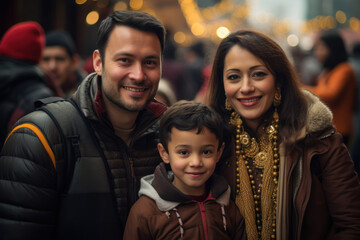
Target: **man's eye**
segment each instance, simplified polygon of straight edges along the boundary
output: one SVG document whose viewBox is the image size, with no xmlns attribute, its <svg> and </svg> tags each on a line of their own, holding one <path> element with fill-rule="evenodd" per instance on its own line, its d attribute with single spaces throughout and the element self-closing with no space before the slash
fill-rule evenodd
<svg viewBox="0 0 360 240">
<path fill-rule="evenodd" d="M 157 64 L 157 62 L 153 60 L 146 60 L 145 63 L 145 65 L 152 67 L 156 66 Z"/>
<path fill-rule="evenodd" d="M 125 58 L 121 58 L 119 59 L 118 60 L 118 61 L 126 63 L 129 62 L 129 59 Z"/>
</svg>

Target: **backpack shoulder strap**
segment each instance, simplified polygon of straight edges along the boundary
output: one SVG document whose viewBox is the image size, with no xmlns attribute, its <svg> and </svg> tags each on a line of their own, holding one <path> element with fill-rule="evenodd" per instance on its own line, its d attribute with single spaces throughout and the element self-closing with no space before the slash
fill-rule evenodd
<svg viewBox="0 0 360 240">
<path fill-rule="evenodd" d="M 57 159 L 58 188 L 59 192 L 64 193 L 68 192 L 70 184 L 72 180 L 76 161 L 80 158 L 95 157 L 103 158 L 103 153 L 93 133 L 90 131 L 88 122 L 82 112 L 72 100 L 65 99 L 58 97 L 51 97 L 42 99 L 35 102 L 35 106 L 39 109 L 47 113 L 57 127 L 61 136 L 64 150 L 64 157 L 63 161 Z"/>
</svg>

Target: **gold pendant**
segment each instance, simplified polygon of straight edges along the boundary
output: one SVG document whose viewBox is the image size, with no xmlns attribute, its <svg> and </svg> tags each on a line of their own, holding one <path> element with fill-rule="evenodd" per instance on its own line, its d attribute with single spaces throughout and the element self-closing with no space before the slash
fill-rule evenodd
<svg viewBox="0 0 360 240">
<path fill-rule="evenodd" d="M 263 169 L 265 165 L 265 161 L 268 159 L 269 159 L 268 153 L 264 152 L 259 152 L 255 157 L 253 162 L 256 168 L 261 169 Z"/>
</svg>

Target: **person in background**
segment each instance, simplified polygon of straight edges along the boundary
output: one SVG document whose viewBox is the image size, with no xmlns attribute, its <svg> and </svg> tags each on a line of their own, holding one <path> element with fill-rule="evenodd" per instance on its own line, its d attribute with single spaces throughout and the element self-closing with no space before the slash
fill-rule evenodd
<svg viewBox="0 0 360 240">
<path fill-rule="evenodd" d="M 194 100 L 202 85 L 204 81 L 203 74 L 203 70 L 205 66 L 205 46 L 203 42 L 196 42 L 186 50 L 185 57 L 185 63 L 183 71 L 183 81 L 181 85 L 179 100 L 183 99 L 186 100 Z"/>
<path fill-rule="evenodd" d="M 356 106 L 354 116 L 354 138 L 351 144 L 350 152 L 355 165 L 355 169 L 356 169 L 359 176 L 360 178 L 360 42 L 358 42 L 353 45 L 352 54 L 352 58 L 350 59 L 350 63 L 354 70 L 356 74 L 357 82 L 357 95 Z"/>
<path fill-rule="evenodd" d="M 223 138 L 224 125 L 220 116 L 215 112 L 202 103 L 181 100 L 170 107 L 164 114 L 160 122 L 159 132 L 160 140 L 158 149 L 163 161 L 155 170 L 154 174 L 146 176 L 141 179 L 140 198 L 132 207 L 125 227 L 124 240 L 161 239 L 209 239 L 236 240 L 245 239 L 244 228 L 244 220 L 235 204 L 230 198 L 230 188 L 224 177 L 213 174 L 217 163 L 221 157 L 224 146 Z"/>
<path fill-rule="evenodd" d="M 173 91 L 174 90 L 176 95 L 176 99 L 183 99 L 181 95 L 182 93 L 182 88 L 184 84 L 183 80 L 184 78 L 183 74 L 184 70 L 184 66 L 182 62 L 178 60 L 177 53 L 178 55 L 178 50 L 177 46 L 171 38 L 172 37 L 170 33 L 170 31 L 167 31 L 166 41 L 164 51 L 163 57 L 164 57 L 163 61 L 162 76 L 163 78 L 168 80 L 173 87 Z"/>
<path fill-rule="evenodd" d="M 90 157 L 79 156 L 72 171 L 68 191 L 62 192 L 59 188 L 67 180 L 60 177 L 70 174 L 71 154 L 77 154 L 69 149 L 54 122 L 44 111 L 35 111 L 21 118 L 13 128 L 0 154 L 0 239 L 97 239 L 116 240 L 121 239 L 129 210 L 138 197 L 137 194 L 140 187 L 140 178 L 154 172 L 155 168 L 161 161 L 157 148 L 157 134 L 158 120 L 167 107 L 154 100 L 161 74 L 162 53 L 164 46 L 165 29 L 159 20 L 147 13 L 134 11 L 114 11 L 100 23 L 98 33 L 97 48 L 93 54 L 95 72 L 85 78 L 71 99 L 83 114 L 88 131 L 92 139 L 81 140 L 83 135 L 77 143 L 81 149 L 87 149 L 87 142 L 93 140 L 98 154 Z M 71 121 L 72 116 L 64 116 Z"/>
<path fill-rule="evenodd" d="M 173 105 L 177 100 L 176 97 L 176 95 L 171 84 L 167 79 L 163 78 L 161 78 L 159 84 L 159 86 L 157 92 L 155 96 L 155 99 L 169 106 Z"/>
<path fill-rule="evenodd" d="M 0 118 L 0 150 L 10 130 L 15 122 L 23 116 L 29 113 L 35 109 L 34 101 L 38 99 L 52 96 L 55 94 L 46 86 L 44 74 L 38 66 L 44 47 L 45 38 L 43 28 L 37 22 L 29 21 L 25 21 L 14 25 L 6 31 L 0 42 L 0 107 L 1 111 Z"/>
<path fill-rule="evenodd" d="M 328 107 L 309 91 L 301 89 L 300 81 L 293 66 L 282 49 L 274 40 L 259 32 L 247 30 L 240 30 L 230 34 L 219 44 L 213 65 L 212 73 L 207 94 L 207 103 L 219 113 L 233 128 L 233 142 L 228 144 L 233 156 L 222 161 L 217 172 L 226 177 L 234 192 L 236 203 L 245 219 L 246 232 L 249 240 L 262 239 L 293 240 L 308 239 L 360 239 L 360 186 L 353 162 L 345 145 L 341 134 L 337 132 L 332 123 L 332 114 Z"/>
<path fill-rule="evenodd" d="M 344 143 L 348 146 L 350 146 L 353 135 L 354 128 L 353 119 L 354 114 L 357 90 L 356 76 L 348 60 L 348 56 L 343 39 L 337 31 L 331 30 L 322 33 L 320 37 L 316 42 L 314 48 L 314 54 L 317 59 L 323 66 L 323 70 L 318 78 L 316 86 L 304 86 L 304 88 L 309 90 L 319 97 L 330 109 L 333 114 L 333 123 L 337 130 L 343 135 Z"/>
<path fill-rule="evenodd" d="M 40 64 L 41 69 L 44 71 L 49 79 L 49 85 L 57 91 L 61 95 L 67 98 L 71 96 L 75 91 L 85 76 L 80 70 L 78 66 L 80 61 L 80 57 L 77 52 L 75 45 L 71 37 L 68 32 L 60 30 L 56 30 L 47 33 L 46 36 L 45 47 Z"/>
</svg>

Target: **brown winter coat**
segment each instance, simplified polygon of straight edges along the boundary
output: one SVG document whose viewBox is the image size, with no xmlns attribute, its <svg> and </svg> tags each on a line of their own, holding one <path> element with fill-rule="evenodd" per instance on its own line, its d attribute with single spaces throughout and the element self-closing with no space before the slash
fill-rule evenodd
<svg viewBox="0 0 360 240">
<path fill-rule="evenodd" d="M 313 95 L 308 93 L 306 95 L 310 102 L 307 126 L 297 137 L 296 147 L 285 155 L 280 149 L 281 161 L 285 161 L 285 167 L 281 172 L 285 178 L 284 188 L 279 187 L 285 196 L 282 210 L 283 218 L 277 215 L 277 239 L 305 240 L 336 239 L 360 239 L 360 186 L 355 172 L 353 163 L 339 133 L 331 125 L 332 115 L 328 108 Z M 228 161 L 227 164 L 222 165 L 220 169 L 221 174 L 227 177 L 232 186 L 233 192 L 235 187 L 235 172 L 234 161 Z"/>
<path fill-rule="evenodd" d="M 245 239 L 244 230 L 244 220 L 234 202 L 230 200 L 230 189 L 225 179 L 219 176 L 214 176 L 209 180 L 210 188 L 210 195 L 202 202 L 198 202 L 185 195 L 175 188 L 170 179 L 163 163 L 155 169 L 155 174 L 143 178 L 141 183 L 140 198 L 133 206 L 130 212 L 125 229 L 124 240 L 171 239 L 198 240 L 196 239 L 229 240 Z"/>
</svg>

